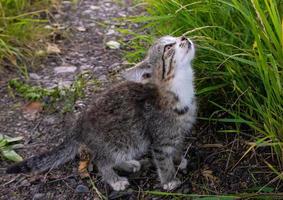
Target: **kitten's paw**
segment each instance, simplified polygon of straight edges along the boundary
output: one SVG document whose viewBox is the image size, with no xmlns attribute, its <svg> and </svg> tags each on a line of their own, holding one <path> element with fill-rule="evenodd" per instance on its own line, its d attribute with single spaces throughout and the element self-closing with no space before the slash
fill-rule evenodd
<svg viewBox="0 0 283 200">
<path fill-rule="evenodd" d="M 118 191 L 122 191 L 126 189 L 129 185 L 129 183 L 127 179 L 125 178 L 122 179 L 115 182 L 109 183 L 113 189 L 113 190 Z"/>
<path fill-rule="evenodd" d="M 182 182 L 178 179 L 175 179 L 163 185 L 163 189 L 169 191 L 176 189 L 181 183 Z"/>
<path fill-rule="evenodd" d="M 178 167 L 180 170 L 183 170 L 187 168 L 188 160 L 186 158 L 182 158 L 181 162 Z"/>
<path fill-rule="evenodd" d="M 131 171 L 133 172 L 137 172 L 141 169 L 141 165 L 139 161 L 135 160 L 131 160 L 126 162 L 130 165 L 129 166 Z"/>
</svg>

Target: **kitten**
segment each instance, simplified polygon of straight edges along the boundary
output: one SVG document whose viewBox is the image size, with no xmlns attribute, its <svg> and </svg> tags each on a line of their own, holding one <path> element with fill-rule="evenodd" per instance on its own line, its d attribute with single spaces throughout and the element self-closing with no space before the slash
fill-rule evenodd
<svg viewBox="0 0 283 200">
<path fill-rule="evenodd" d="M 196 105 L 193 82 L 193 70 L 190 65 L 195 53 L 194 45 L 190 40 L 184 37 L 177 37 L 165 36 L 156 41 L 149 50 L 146 58 L 134 67 L 123 73 L 127 81 L 117 84 L 101 93 L 81 116 L 68 139 L 53 150 L 30 158 L 7 169 L 7 173 L 41 172 L 58 166 L 74 158 L 78 153 L 79 146 L 86 146 L 103 179 L 116 191 L 123 190 L 129 185 L 127 178 L 119 176 L 114 169 L 118 168 L 133 172 L 140 170 L 141 165 L 138 159 L 149 151 L 153 154 L 154 161 L 163 189 L 172 190 L 179 186 L 180 182 L 175 176 L 176 172 L 173 161 L 177 160 L 182 161 L 182 167 L 186 167 L 186 160 L 181 158 L 185 131 L 190 130 L 195 120 L 196 110 Z"/>
</svg>

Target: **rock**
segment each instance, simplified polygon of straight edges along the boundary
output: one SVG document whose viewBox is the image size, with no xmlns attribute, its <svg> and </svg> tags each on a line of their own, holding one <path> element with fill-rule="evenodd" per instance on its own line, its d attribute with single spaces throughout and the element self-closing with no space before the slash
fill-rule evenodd
<svg viewBox="0 0 283 200">
<path fill-rule="evenodd" d="M 62 1 L 62 4 L 67 5 L 71 5 L 73 3 L 70 1 Z"/>
<path fill-rule="evenodd" d="M 78 26 L 80 27 L 76 27 L 77 30 L 81 32 L 85 32 L 86 30 L 87 29 L 83 26 Z"/>
<path fill-rule="evenodd" d="M 56 14 L 54 15 L 53 15 L 55 19 L 60 19 L 61 17 L 61 15 L 60 14 Z"/>
<path fill-rule="evenodd" d="M 77 193 L 88 193 L 89 192 L 89 188 L 87 186 L 83 185 L 78 185 L 75 190 Z"/>
<path fill-rule="evenodd" d="M 59 81 L 58 86 L 59 89 L 68 88 L 70 88 L 73 82 L 71 81 Z"/>
<path fill-rule="evenodd" d="M 88 60 L 89 59 L 83 57 L 79 59 L 81 62 L 87 62 Z"/>
<path fill-rule="evenodd" d="M 91 28 L 96 26 L 96 23 L 91 23 L 87 25 L 87 26 Z"/>
<path fill-rule="evenodd" d="M 45 194 L 43 193 L 37 193 L 33 196 L 32 200 L 39 200 L 44 198 L 45 196 Z"/>
<path fill-rule="evenodd" d="M 90 10 L 86 10 L 82 12 L 82 15 L 89 15 L 94 11 Z"/>
<path fill-rule="evenodd" d="M 120 47 L 120 43 L 116 41 L 111 41 L 113 40 L 109 41 L 106 43 L 106 46 L 111 49 L 119 49 Z"/>
<path fill-rule="evenodd" d="M 112 35 L 116 33 L 113 29 L 109 29 L 107 33 L 105 34 L 108 35 Z"/>
<path fill-rule="evenodd" d="M 29 181 L 25 179 L 25 180 L 22 181 L 20 185 L 21 186 L 27 187 L 31 185 Z"/>
<path fill-rule="evenodd" d="M 101 8 L 98 6 L 91 5 L 90 8 L 92 10 L 99 10 Z"/>
<path fill-rule="evenodd" d="M 98 66 L 94 68 L 93 71 L 94 74 L 101 74 L 105 68 L 102 66 Z"/>
<path fill-rule="evenodd" d="M 41 78 L 38 74 L 34 73 L 30 73 L 29 76 L 31 79 L 38 80 Z"/>
<path fill-rule="evenodd" d="M 98 77 L 98 80 L 102 82 L 107 82 L 107 76 L 106 75 L 102 75 Z"/>
<path fill-rule="evenodd" d="M 56 74 L 73 73 L 77 70 L 77 67 L 73 66 L 61 66 L 59 67 L 55 67 L 54 70 Z"/>
<path fill-rule="evenodd" d="M 91 69 L 93 66 L 91 65 L 83 65 L 81 66 L 80 67 L 81 72 L 82 71 Z"/>
</svg>

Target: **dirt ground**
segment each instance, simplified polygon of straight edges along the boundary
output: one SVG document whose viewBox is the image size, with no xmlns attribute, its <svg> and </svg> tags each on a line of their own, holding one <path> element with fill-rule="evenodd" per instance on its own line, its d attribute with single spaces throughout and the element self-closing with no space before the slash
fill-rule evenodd
<svg viewBox="0 0 283 200">
<path fill-rule="evenodd" d="M 113 82 L 113 74 L 126 67 L 127 63 L 123 60 L 122 49 L 107 49 L 105 43 L 111 40 L 117 41 L 123 37 L 115 29 L 125 25 L 124 22 L 114 20 L 113 18 L 122 17 L 135 13 L 130 1 L 82 0 L 77 6 L 73 6 L 69 1 L 63 1 L 60 11 L 54 15 L 55 22 L 63 29 L 68 30 L 68 36 L 63 39 L 54 40 L 62 52 L 57 55 L 50 56 L 39 65 L 35 70 L 30 72 L 30 83 L 48 88 L 71 85 L 79 74 L 85 73 L 89 80 L 95 80 L 101 83 L 100 87 L 105 88 Z M 277 193 L 283 190 L 282 182 L 278 179 L 274 180 L 276 176 L 270 172 L 264 160 L 271 163 L 275 160 L 267 149 L 251 150 L 242 160 L 241 158 L 251 145 L 246 139 L 236 134 L 230 134 L 224 133 L 218 130 L 230 128 L 212 124 L 207 124 L 200 120 L 188 138 L 186 147 L 184 151 L 189 162 L 187 170 L 178 172 L 178 176 L 182 181 L 182 185 L 175 192 L 187 194 L 233 194 L 249 192 L 268 192 Z M 77 173 L 78 159 L 58 168 L 46 173 L 35 175 L 4 175 L 4 170 L 11 162 L 0 160 L 0 199 L 6 200 L 31 199 L 99 199 L 99 192 L 108 199 L 169 199 L 173 197 L 160 197 L 148 193 L 147 191 L 162 191 L 157 179 L 157 175 L 149 157 L 145 155 L 142 170 L 134 174 L 123 174 L 129 177 L 131 185 L 125 192 L 115 192 L 102 182 L 95 169 L 90 172 L 91 178 L 82 179 Z M 21 135 L 24 139 L 24 146 L 16 151 L 25 158 L 35 155 L 50 149 L 63 141 L 66 130 L 70 125 L 68 118 L 86 107 L 89 99 L 95 98 L 94 94 L 98 86 L 89 83 L 85 91 L 87 96 L 76 102 L 74 111 L 67 115 L 59 112 L 60 109 L 52 111 L 44 110 L 39 114 L 33 117 L 26 115 L 23 109 L 27 102 L 18 96 L 12 97 L 9 93 L 7 87 L 8 78 L 0 80 L 0 133 L 13 137 Z"/>
</svg>

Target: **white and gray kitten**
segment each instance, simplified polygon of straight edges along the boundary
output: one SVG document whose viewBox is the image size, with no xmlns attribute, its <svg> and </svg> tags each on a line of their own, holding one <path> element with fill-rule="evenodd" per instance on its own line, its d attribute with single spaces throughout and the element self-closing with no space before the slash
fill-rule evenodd
<svg viewBox="0 0 283 200">
<path fill-rule="evenodd" d="M 140 170 L 141 165 L 138 159 L 148 152 L 152 154 L 163 189 L 172 190 L 179 186 L 180 182 L 175 176 L 176 172 L 173 161 L 177 160 L 182 161 L 182 167 L 186 167 L 186 160 L 181 158 L 185 132 L 190 130 L 195 120 L 196 112 L 196 105 L 193 81 L 194 77 L 191 63 L 195 53 L 194 44 L 188 39 L 184 37 L 177 37 L 165 36 L 156 41 L 149 50 L 145 59 L 134 67 L 128 70 L 123 74 L 127 81 L 115 85 L 101 93 L 81 116 L 68 139 L 53 150 L 30 158 L 7 169 L 7 173 L 41 172 L 58 166 L 74 158 L 79 151 L 80 146 L 86 147 L 103 178 L 115 191 L 124 190 L 129 184 L 127 177 L 120 177 L 113 168 L 121 168 L 133 172 Z"/>
</svg>

